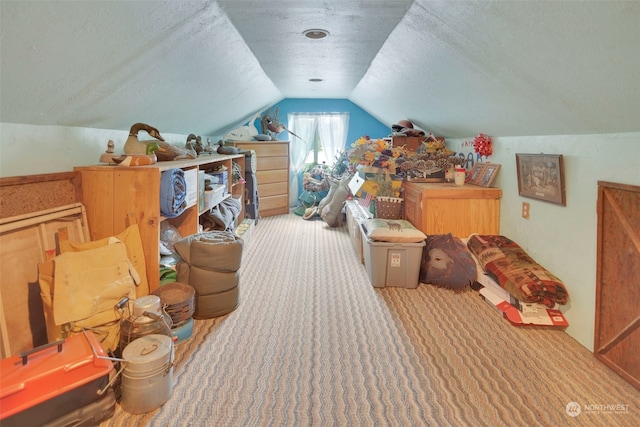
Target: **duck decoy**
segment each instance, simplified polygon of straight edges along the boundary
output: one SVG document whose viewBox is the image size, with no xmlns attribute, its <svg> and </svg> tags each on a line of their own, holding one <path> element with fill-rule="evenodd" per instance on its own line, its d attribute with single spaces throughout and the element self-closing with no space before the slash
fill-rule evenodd
<svg viewBox="0 0 640 427">
<path fill-rule="evenodd" d="M 152 142 L 156 143 L 159 141 L 149 140 L 140 141 L 138 138 L 138 132 L 142 130 L 146 131 L 150 136 L 164 143 L 164 139 L 156 128 L 143 123 L 136 123 L 130 128 L 130 132 L 124 147 L 124 153 L 127 154 L 143 154 L 141 155 L 149 154 L 147 150 L 148 144 Z"/>
</svg>

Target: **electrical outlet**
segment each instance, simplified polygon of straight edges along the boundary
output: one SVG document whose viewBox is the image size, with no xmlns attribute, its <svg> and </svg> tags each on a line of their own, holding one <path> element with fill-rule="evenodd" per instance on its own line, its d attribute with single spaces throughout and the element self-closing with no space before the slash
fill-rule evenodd
<svg viewBox="0 0 640 427">
<path fill-rule="evenodd" d="M 527 202 L 523 202 L 522 205 L 522 217 L 526 219 L 528 219 L 530 214 L 530 204 Z"/>
</svg>

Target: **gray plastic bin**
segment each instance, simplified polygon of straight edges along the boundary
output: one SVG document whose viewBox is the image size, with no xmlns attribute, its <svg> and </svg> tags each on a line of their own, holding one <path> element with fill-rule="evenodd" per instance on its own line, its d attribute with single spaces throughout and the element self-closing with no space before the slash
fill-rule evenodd
<svg viewBox="0 0 640 427">
<path fill-rule="evenodd" d="M 363 229 L 362 231 L 364 264 L 371 283 L 375 287 L 383 287 L 388 286 L 410 288 L 416 288 L 419 283 L 419 276 L 422 257 L 422 252 L 426 242 L 424 241 L 416 243 L 394 243 L 374 241 L 368 238 Z"/>
</svg>

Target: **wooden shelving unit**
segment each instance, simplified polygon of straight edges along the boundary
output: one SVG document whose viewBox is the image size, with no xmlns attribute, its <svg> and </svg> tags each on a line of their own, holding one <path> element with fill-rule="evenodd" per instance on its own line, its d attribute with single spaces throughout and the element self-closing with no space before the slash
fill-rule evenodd
<svg viewBox="0 0 640 427">
<path fill-rule="evenodd" d="M 220 155 L 202 156 L 197 159 L 160 162 L 154 165 L 130 167 L 99 165 L 77 167 L 73 169 L 81 176 L 82 201 L 86 209 L 91 241 L 118 234 L 132 224 L 138 223 L 144 252 L 150 291 L 155 290 L 159 285 L 159 244 L 161 222 L 167 221 L 177 228 L 183 237 L 197 233 L 199 228 L 199 216 L 198 203 L 188 208 L 179 217 L 167 219 L 160 214 L 160 185 L 162 172 L 175 168 L 186 170 L 192 169 L 207 170 L 215 166 L 225 165 L 228 175 L 228 193 L 235 198 L 244 197 L 244 184 L 232 182 L 233 163 L 238 163 L 244 173 L 244 155 Z M 237 220 L 241 222 L 244 217 L 244 209 Z"/>
</svg>

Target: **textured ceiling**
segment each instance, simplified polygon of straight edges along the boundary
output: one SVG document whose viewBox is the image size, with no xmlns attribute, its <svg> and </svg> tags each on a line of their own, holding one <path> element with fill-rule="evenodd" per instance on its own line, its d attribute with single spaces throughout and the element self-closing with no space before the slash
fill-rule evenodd
<svg viewBox="0 0 640 427">
<path fill-rule="evenodd" d="M 557 2 L 348 0 L 92 1 L 0 1 L 0 118 L 2 122 L 114 129 L 127 129 L 137 121 L 151 123 L 166 133 L 220 135 L 284 98 L 348 98 L 389 126 L 404 117 L 432 132 L 449 137 L 468 137 L 480 132 L 496 136 L 541 135 L 640 131 L 640 2 Z M 332 34 L 326 40 L 306 40 L 301 33 L 308 28 L 324 28 Z M 322 82 L 310 83 L 309 78 L 322 78 Z"/>
</svg>

